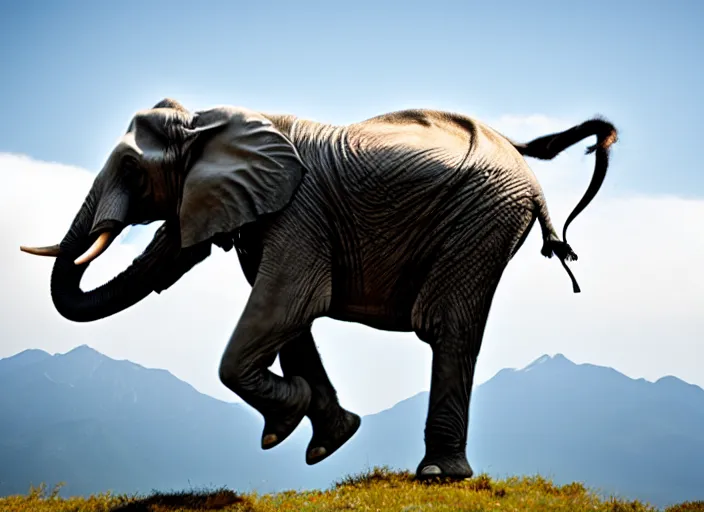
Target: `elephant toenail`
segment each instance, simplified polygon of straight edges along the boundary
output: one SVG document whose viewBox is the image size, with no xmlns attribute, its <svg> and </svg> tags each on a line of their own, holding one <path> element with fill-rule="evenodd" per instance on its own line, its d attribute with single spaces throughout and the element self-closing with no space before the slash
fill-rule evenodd
<svg viewBox="0 0 704 512">
<path fill-rule="evenodd" d="M 277 442 L 278 438 L 277 438 L 276 434 L 268 434 L 263 437 L 262 442 L 262 446 L 265 447 L 269 446 Z"/>
<path fill-rule="evenodd" d="M 421 475 L 428 476 L 433 476 L 440 475 L 442 472 L 440 468 L 436 465 L 429 465 L 425 467 L 421 470 Z"/>
<path fill-rule="evenodd" d="M 324 447 L 318 447 L 311 449 L 309 453 L 309 458 L 313 459 L 321 457 L 325 455 L 326 455 L 327 451 Z"/>
</svg>

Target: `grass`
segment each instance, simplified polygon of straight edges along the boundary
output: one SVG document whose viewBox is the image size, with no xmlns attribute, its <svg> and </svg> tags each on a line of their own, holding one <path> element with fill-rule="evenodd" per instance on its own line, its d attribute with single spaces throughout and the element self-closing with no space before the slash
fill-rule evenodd
<svg viewBox="0 0 704 512">
<path fill-rule="evenodd" d="M 397 511 L 401 512 L 432 511 L 522 511 L 545 512 L 550 511 L 589 512 L 654 512 L 658 509 L 637 501 L 607 500 L 601 499 L 578 483 L 559 486 L 539 476 L 494 480 L 483 474 L 461 482 L 417 482 L 409 472 L 393 472 L 385 468 L 377 468 L 360 475 L 346 478 L 327 490 L 302 492 L 291 491 L 265 495 L 236 493 L 226 489 L 198 492 L 187 492 L 167 494 L 155 493 L 149 496 L 118 496 L 107 493 L 86 498 L 60 498 L 58 487 L 48 491 L 45 485 L 31 489 L 27 495 L 0 498 L 0 512 L 178 512 L 205 511 L 242 512 L 305 511 Z M 667 508 L 665 512 L 704 512 L 704 501 L 684 503 Z"/>
</svg>

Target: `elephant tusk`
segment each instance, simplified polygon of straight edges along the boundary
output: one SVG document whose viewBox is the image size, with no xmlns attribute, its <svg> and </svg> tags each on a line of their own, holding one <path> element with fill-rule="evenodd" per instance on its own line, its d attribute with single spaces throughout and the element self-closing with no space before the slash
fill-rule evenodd
<svg viewBox="0 0 704 512">
<path fill-rule="evenodd" d="M 109 245 L 112 237 L 110 231 L 106 231 L 101 233 L 91 247 L 81 256 L 73 262 L 77 265 L 88 263 L 96 258 L 105 251 Z"/>
<path fill-rule="evenodd" d="M 60 253 L 60 247 L 57 243 L 57 245 L 42 247 L 36 247 L 20 246 L 20 250 L 29 254 L 40 256 L 57 257 Z"/>
</svg>

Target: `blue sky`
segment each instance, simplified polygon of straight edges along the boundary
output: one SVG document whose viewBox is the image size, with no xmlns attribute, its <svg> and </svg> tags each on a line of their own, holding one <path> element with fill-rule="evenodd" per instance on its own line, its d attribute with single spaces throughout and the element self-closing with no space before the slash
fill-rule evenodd
<svg viewBox="0 0 704 512">
<path fill-rule="evenodd" d="M 4 3 L 0 17 L 0 54 L 2 58 L 0 150 L 98 170 L 116 137 L 124 130 L 132 113 L 170 95 L 195 108 L 223 102 L 289 112 L 335 122 L 349 122 L 392 109 L 419 106 L 455 109 L 485 118 L 503 114 L 526 115 L 535 113 L 577 120 L 601 112 L 619 126 L 622 136 L 615 166 L 606 186 L 638 192 L 704 195 L 704 174 L 699 158 L 704 92 L 704 3 L 696 0 L 669 2 L 603 1 L 403 1 L 356 0 L 352 2 L 309 1 L 190 1 L 52 2 L 27 0 Z"/>
<path fill-rule="evenodd" d="M 473 115 L 520 139 L 542 135 L 602 113 L 621 130 L 603 191 L 571 227 L 570 242 L 581 258 L 572 266 L 584 292 L 575 296 L 559 263 L 539 256 L 540 238 L 535 229 L 503 277 L 491 313 L 477 371 L 479 383 L 504 367 L 522 367 L 541 355 L 560 352 L 575 361 L 612 366 L 630 376 L 654 380 L 670 373 L 704 387 L 703 359 L 704 236 L 704 171 L 701 161 L 704 77 L 704 2 L 572 1 L 305 1 L 124 1 L 118 2 L 25 0 L 0 6 L 0 173 L 5 179 L 0 198 L 0 358 L 30 347 L 61 353 L 85 342 L 110 356 L 168 370 L 207 393 L 225 399 L 236 399 L 217 379 L 218 360 L 250 292 L 235 258 L 219 250 L 162 295 L 153 295 L 131 309 L 99 322 L 77 325 L 58 316 L 48 294 L 51 261 L 19 252 L 19 244 L 46 245 L 60 241 L 97 172 L 134 113 L 170 95 L 192 110 L 226 103 L 338 123 L 354 122 L 388 111 L 411 107 L 441 108 Z M 408 334 L 394 334 L 324 319 L 314 325 L 314 335 L 343 403 L 360 414 L 378 411 L 429 387 L 430 350 Z M 542 183 L 557 230 L 589 182 L 594 157 L 582 155 L 587 141 L 550 162 L 529 162 Z M 146 246 L 147 227 L 133 230 L 89 267 L 84 288 L 101 284 L 121 270 Z"/>
</svg>

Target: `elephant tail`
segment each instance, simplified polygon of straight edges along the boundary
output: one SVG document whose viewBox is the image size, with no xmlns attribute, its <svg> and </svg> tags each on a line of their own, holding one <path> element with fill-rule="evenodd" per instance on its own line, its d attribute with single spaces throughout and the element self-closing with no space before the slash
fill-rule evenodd
<svg viewBox="0 0 704 512">
<path fill-rule="evenodd" d="M 597 194 L 607 173 L 610 147 L 617 141 L 617 130 L 613 125 L 604 119 L 594 118 L 562 132 L 555 133 L 537 138 L 527 143 L 516 143 L 511 141 L 513 145 L 521 155 L 546 160 L 550 160 L 569 147 L 590 136 L 597 136 L 596 144 L 588 147 L 586 154 L 595 153 L 595 166 L 591 181 L 583 196 L 567 218 L 563 230 L 563 241 L 559 240 L 550 222 L 544 200 L 539 204 L 537 213 L 543 233 L 544 244 L 541 253 L 548 258 L 557 255 L 572 281 L 574 293 L 580 293 L 580 288 L 565 261 L 577 260 L 577 256 L 567 243 L 566 235 L 567 229 L 571 222 L 581 213 Z"/>
</svg>

